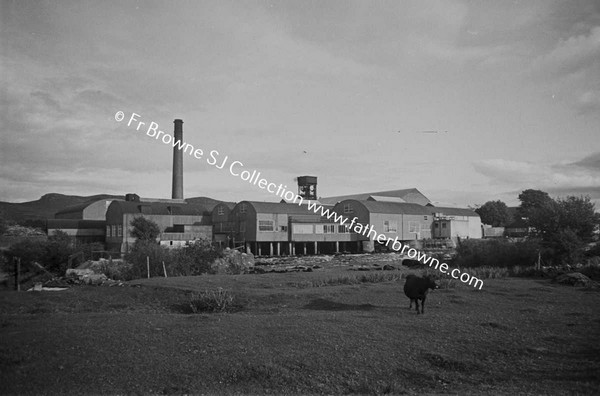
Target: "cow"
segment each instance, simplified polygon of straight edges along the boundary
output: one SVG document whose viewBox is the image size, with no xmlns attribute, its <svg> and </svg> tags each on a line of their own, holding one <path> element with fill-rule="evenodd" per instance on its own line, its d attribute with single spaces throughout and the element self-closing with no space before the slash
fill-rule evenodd
<svg viewBox="0 0 600 396">
<path fill-rule="evenodd" d="M 424 307 L 427 294 L 430 289 L 434 290 L 440 287 L 438 285 L 430 276 L 420 277 L 411 274 L 406 277 L 406 281 L 404 287 L 404 291 L 406 295 L 410 300 L 409 309 L 411 309 L 413 300 L 415 302 L 417 314 L 419 314 L 419 300 L 421 300 L 421 314 L 425 313 L 424 312 Z"/>
</svg>

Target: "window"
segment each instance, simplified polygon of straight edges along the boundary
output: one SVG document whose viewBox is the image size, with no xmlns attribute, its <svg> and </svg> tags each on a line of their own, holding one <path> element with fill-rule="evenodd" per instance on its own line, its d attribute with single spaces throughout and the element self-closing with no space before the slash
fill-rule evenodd
<svg viewBox="0 0 600 396">
<path fill-rule="evenodd" d="M 272 220 L 259 220 L 259 231 L 266 232 L 272 232 L 274 229 L 274 225 Z"/>
<path fill-rule="evenodd" d="M 439 223 L 436 222 L 434 225 L 434 228 L 439 228 Z"/>
<path fill-rule="evenodd" d="M 117 236 L 117 227 L 116 225 L 112 225 L 111 228 L 112 237 L 113 236 Z"/>
<path fill-rule="evenodd" d="M 424 220 L 428 220 L 428 216 L 426 214 L 424 217 Z"/>
<path fill-rule="evenodd" d="M 244 203 L 243 202 L 240 206 L 240 213 L 246 213 L 246 204 Z"/>
<path fill-rule="evenodd" d="M 349 227 L 346 225 L 338 225 L 338 233 L 349 233 Z"/>
<path fill-rule="evenodd" d="M 111 237 L 112 236 L 111 233 L 111 227 L 107 225 L 106 228 L 106 235 L 107 237 Z"/>
<path fill-rule="evenodd" d="M 118 225 L 117 228 L 117 235 L 118 237 L 122 237 L 123 235 L 123 230 L 122 225 Z"/>
<path fill-rule="evenodd" d="M 397 232 L 397 223 L 388 221 L 384 221 L 384 233 L 393 232 Z"/>
<path fill-rule="evenodd" d="M 344 205 L 344 213 L 352 213 L 354 212 L 351 204 L 349 203 L 345 204 Z"/>
<path fill-rule="evenodd" d="M 332 225 L 327 224 L 329 225 L 323 225 L 323 233 L 331 233 L 329 234 L 335 233 L 335 225 L 331 224 Z"/>
<path fill-rule="evenodd" d="M 288 226 L 283 225 L 281 226 L 280 227 L 280 232 L 287 232 L 288 230 Z"/>
<path fill-rule="evenodd" d="M 219 206 L 217 210 L 217 214 L 220 216 L 224 215 L 224 208 L 221 206 Z"/>
<path fill-rule="evenodd" d="M 446 223 L 442 223 L 442 228 L 446 228 Z"/>
<path fill-rule="evenodd" d="M 409 228 L 409 233 L 415 233 L 419 232 L 419 224 L 418 222 L 410 221 L 408 222 Z"/>
<path fill-rule="evenodd" d="M 312 234 L 313 232 L 313 225 L 311 224 L 292 224 L 292 227 L 293 233 L 298 234 Z"/>
</svg>

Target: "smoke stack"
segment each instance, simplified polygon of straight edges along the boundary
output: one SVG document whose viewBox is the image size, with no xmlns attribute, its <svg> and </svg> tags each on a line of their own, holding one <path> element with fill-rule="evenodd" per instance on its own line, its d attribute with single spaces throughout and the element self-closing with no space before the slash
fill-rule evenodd
<svg viewBox="0 0 600 396">
<path fill-rule="evenodd" d="M 180 145 L 174 145 L 173 149 L 172 192 L 172 199 L 183 199 L 183 152 L 177 147 Z M 175 142 L 182 141 L 183 132 L 182 127 L 183 121 L 180 119 L 174 119 L 174 138 Z"/>
</svg>

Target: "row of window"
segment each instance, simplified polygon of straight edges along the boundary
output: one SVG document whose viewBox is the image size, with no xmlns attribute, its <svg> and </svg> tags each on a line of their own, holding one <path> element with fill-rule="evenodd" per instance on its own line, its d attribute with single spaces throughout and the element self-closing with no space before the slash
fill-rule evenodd
<svg viewBox="0 0 600 396">
<path fill-rule="evenodd" d="M 319 234 L 336 233 L 336 225 L 337 227 L 337 233 L 349 233 L 349 229 L 347 225 L 323 224 L 324 225 L 316 224 L 313 232 L 313 224 L 294 224 L 293 232 L 297 234 L 310 234 L 314 233 Z M 408 233 L 418 233 L 429 229 L 428 225 L 413 221 L 408 221 Z M 259 232 L 273 232 L 275 229 L 273 220 L 259 220 Z M 384 221 L 383 226 L 383 233 L 396 233 L 398 229 L 396 222 L 390 221 Z M 278 232 L 287 232 L 287 226 L 280 226 Z M 245 232 L 245 223 L 240 223 L 240 232 Z M 446 223 L 441 223 L 441 228 L 446 228 Z M 439 223 L 434 223 L 435 228 L 439 227 Z"/>
<path fill-rule="evenodd" d="M 109 237 L 122 237 L 123 235 L 123 230 L 122 225 L 113 225 L 111 226 L 107 225 L 106 228 L 106 236 Z"/>
<path fill-rule="evenodd" d="M 296 234 L 331 234 L 337 233 L 341 234 L 350 232 L 348 226 L 344 225 L 328 224 L 320 224 L 314 225 L 314 231 L 313 228 L 313 224 L 293 224 L 293 232 Z"/>
</svg>

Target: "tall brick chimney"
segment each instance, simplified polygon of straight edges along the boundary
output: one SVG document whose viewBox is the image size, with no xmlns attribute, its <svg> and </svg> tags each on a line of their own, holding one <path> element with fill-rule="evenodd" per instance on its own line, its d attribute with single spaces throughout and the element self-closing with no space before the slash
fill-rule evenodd
<svg viewBox="0 0 600 396">
<path fill-rule="evenodd" d="M 173 148 L 172 190 L 172 199 L 183 199 L 183 152 L 177 147 L 180 145 L 175 145 Z M 180 119 L 174 119 L 174 142 L 182 141 L 183 137 L 183 132 L 182 127 L 183 121 Z"/>
</svg>

